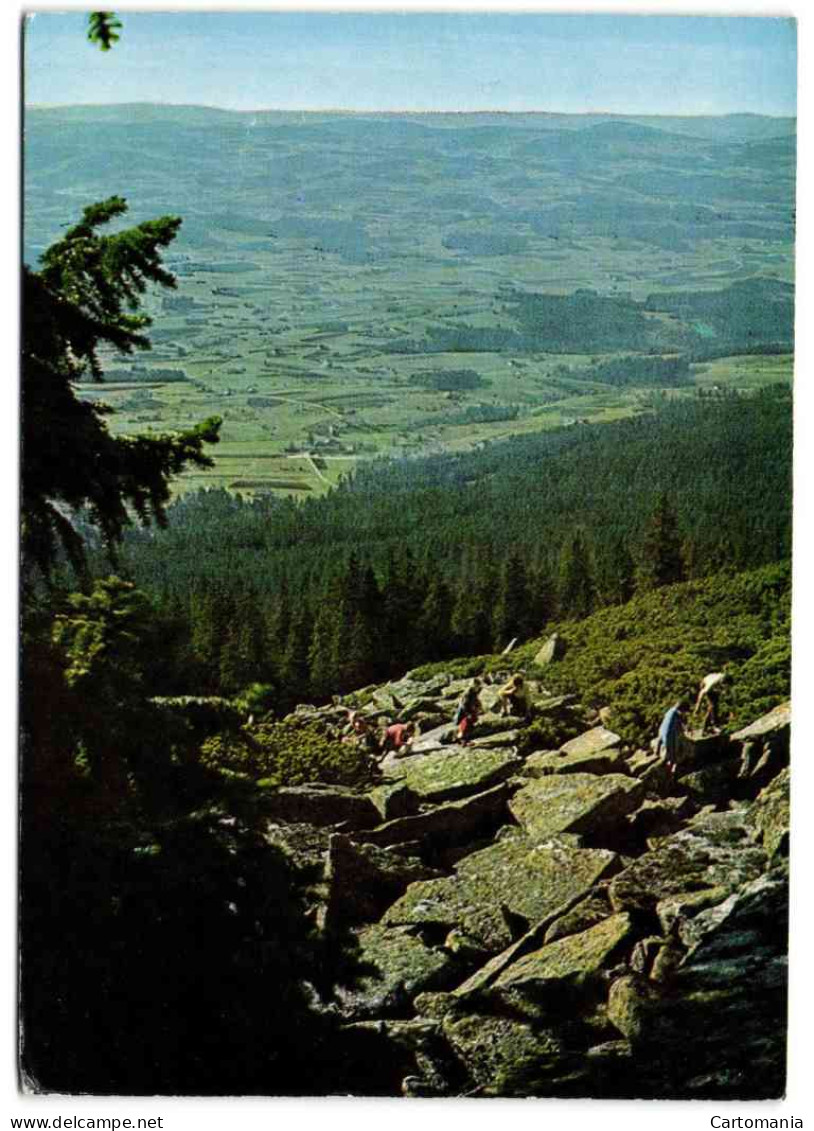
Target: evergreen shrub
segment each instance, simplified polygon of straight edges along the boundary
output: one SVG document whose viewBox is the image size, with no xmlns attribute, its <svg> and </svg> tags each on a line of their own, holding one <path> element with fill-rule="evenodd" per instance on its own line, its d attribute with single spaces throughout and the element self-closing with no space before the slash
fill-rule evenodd
<svg viewBox="0 0 814 1131">
<path fill-rule="evenodd" d="M 290 786 L 319 782 L 329 784 L 362 785 L 370 775 L 370 762 L 364 751 L 354 743 L 344 743 L 332 737 L 317 723 L 284 720 L 241 729 L 234 733 L 222 733 L 206 740 L 201 747 L 201 763 L 207 768 L 258 779 L 265 785 Z"/>
</svg>

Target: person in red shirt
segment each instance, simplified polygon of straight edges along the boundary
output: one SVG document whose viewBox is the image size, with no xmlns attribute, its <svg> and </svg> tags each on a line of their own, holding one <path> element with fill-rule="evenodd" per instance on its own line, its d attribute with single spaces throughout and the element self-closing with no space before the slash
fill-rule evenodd
<svg viewBox="0 0 814 1131">
<path fill-rule="evenodd" d="M 404 724 L 395 722 L 385 730 L 382 747 L 383 753 L 405 751 L 409 748 L 415 736 L 415 723 Z"/>
<path fill-rule="evenodd" d="M 481 683 L 479 679 L 475 678 L 469 688 L 460 699 L 454 721 L 458 729 L 459 740 L 460 744 L 465 746 L 469 744 L 472 730 L 482 710 L 479 694 Z"/>
</svg>

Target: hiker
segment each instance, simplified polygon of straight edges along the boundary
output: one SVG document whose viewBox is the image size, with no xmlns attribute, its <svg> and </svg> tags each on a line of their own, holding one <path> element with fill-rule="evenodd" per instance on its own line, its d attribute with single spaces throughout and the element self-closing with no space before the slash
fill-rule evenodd
<svg viewBox="0 0 814 1131">
<path fill-rule="evenodd" d="M 364 750 L 373 758 L 379 757 L 382 752 L 380 744 L 375 732 L 366 719 L 356 711 L 349 714 L 350 732 L 342 741 L 347 742 L 356 742 L 359 748 Z"/>
<path fill-rule="evenodd" d="M 502 716 L 517 715 L 524 717 L 528 714 L 528 703 L 523 674 L 515 673 L 498 691 L 501 707 L 500 713 Z"/>
<path fill-rule="evenodd" d="M 383 753 L 395 752 L 404 754 L 408 753 L 415 736 L 416 728 L 414 722 L 405 724 L 395 723 L 387 727 L 383 733 L 382 748 Z"/>
<path fill-rule="evenodd" d="M 660 726 L 655 746 L 655 752 L 657 756 L 662 756 L 671 774 L 675 776 L 683 732 L 683 721 L 689 706 L 688 701 L 682 698 L 665 713 Z"/>
<path fill-rule="evenodd" d="M 726 681 L 726 674 L 721 672 L 707 674 L 700 682 L 698 696 L 693 711 L 693 716 L 699 711 L 704 700 L 707 704 L 705 714 L 701 726 L 700 734 L 702 738 L 707 728 L 707 723 L 711 724 L 716 734 L 720 730 L 718 709 L 721 691 L 721 685 Z"/>
<path fill-rule="evenodd" d="M 460 743 L 465 746 L 469 744 L 471 732 L 482 710 L 479 694 L 481 683 L 479 679 L 475 678 L 470 686 L 460 699 L 454 721 L 458 729 L 458 735 Z"/>
</svg>

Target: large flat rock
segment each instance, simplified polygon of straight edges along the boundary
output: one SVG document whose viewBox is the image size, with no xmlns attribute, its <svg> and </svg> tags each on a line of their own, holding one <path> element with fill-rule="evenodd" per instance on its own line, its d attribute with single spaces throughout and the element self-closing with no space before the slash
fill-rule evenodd
<svg viewBox="0 0 814 1131">
<path fill-rule="evenodd" d="M 536 923 L 588 890 L 602 877 L 611 874 L 619 865 L 617 854 L 605 849 L 582 849 L 570 838 L 556 837 L 538 843 L 518 833 L 470 855 L 459 862 L 454 875 L 441 879 L 415 883 L 385 912 L 382 922 L 389 924 L 438 924 L 450 929 L 456 926 L 492 954 L 512 945 L 517 922 Z"/>
<path fill-rule="evenodd" d="M 597 726 L 567 742 L 561 746 L 561 752 L 565 755 L 592 755 L 607 750 L 617 748 L 622 744 L 620 736 L 602 726 Z"/>
<path fill-rule="evenodd" d="M 473 739 L 470 748 L 481 749 L 490 749 L 515 745 L 520 737 L 521 731 L 517 729 L 508 730 L 489 735 L 484 736 Z"/>
<path fill-rule="evenodd" d="M 621 827 L 627 814 L 636 809 L 644 797 L 645 786 L 637 780 L 620 774 L 596 775 L 575 773 L 571 774 L 558 774 L 532 780 L 515 794 L 510 803 L 511 812 L 530 837 L 538 839 L 560 833 L 589 834 L 593 836 L 611 835 Z"/>
<path fill-rule="evenodd" d="M 633 925 L 629 913 L 612 915 L 583 932 L 558 939 L 523 957 L 508 967 L 493 983 L 491 993 L 523 1013 L 529 1012 L 532 1016 L 561 1011 L 565 1005 L 596 991 L 601 985 L 601 974 L 617 961 L 625 948 L 633 939 Z"/>
<path fill-rule="evenodd" d="M 615 773 L 627 773 L 627 763 L 623 752 L 619 746 L 595 752 L 590 751 L 566 753 L 559 751 L 539 751 L 529 756 L 526 760 L 523 773 L 529 777 L 544 777 L 551 774 L 586 773 L 597 775 Z"/>
<path fill-rule="evenodd" d="M 448 747 L 453 741 L 456 733 L 456 729 L 451 716 L 449 721 L 423 733 L 413 741 L 411 748 L 413 753 L 426 753 L 439 750 Z"/>
<path fill-rule="evenodd" d="M 388 779 L 401 779 L 412 792 L 425 802 L 450 800 L 482 791 L 507 778 L 521 763 L 512 750 L 498 749 L 494 750 L 458 747 L 436 753 L 411 755 L 388 764 L 384 771 Z"/>
<path fill-rule="evenodd" d="M 762 739 L 785 730 L 791 726 L 791 702 L 787 701 L 752 723 L 731 736 L 732 740 L 745 742 L 749 740 Z"/>
</svg>

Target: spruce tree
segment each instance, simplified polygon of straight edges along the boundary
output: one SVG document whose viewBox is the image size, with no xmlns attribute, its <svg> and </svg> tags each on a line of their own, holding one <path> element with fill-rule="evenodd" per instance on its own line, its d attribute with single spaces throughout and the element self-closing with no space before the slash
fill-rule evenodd
<svg viewBox="0 0 814 1131">
<path fill-rule="evenodd" d="M 414 655 L 417 636 L 417 622 L 420 611 L 423 595 L 415 582 L 413 557 L 409 550 L 405 550 L 400 557 L 393 552 L 389 555 L 385 578 L 382 589 L 383 607 L 381 644 L 385 652 L 387 675 L 399 676 L 408 668 Z"/>
<path fill-rule="evenodd" d="M 568 618 L 581 619 L 589 615 L 595 606 L 596 594 L 592 556 L 584 534 L 579 528 L 565 544 L 561 553 L 559 574 L 558 597 L 559 610 L 561 615 Z"/>
<path fill-rule="evenodd" d="M 635 590 L 635 564 L 625 539 L 620 537 L 611 541 L 602 560 L 601 581 L 600 585 L 602 602 L 608 605 L 624 604 L 632 597 Z"/>
<path fill-rule="evenodd" d="M 133 514 L 143 523 L 164 523 L 170 478 L 190 464 L 206 468 L 213 463 L 204 453 L 204 443 L 217 441 L 220 421 L 214 417 L 187 431 L 147 436 L 113 436 L 106 424 L 107 407 L 76 396 L 75 384 L 87 377 L 98 382 L 104 378 L 99 349 L 110 346 L 125 354 L 150 347 L 146 332 L 151 320 L 137 309 L 149 282 L 173 288 L 176 280 L 161 264 L 161 253 L 176 236 L 181 220 L 168 215 L 107 236 L 97 230 L 126 213 L 126 201 L 116 196 L 85 208 L 82 219 L 42 255 L 40 270 L 23 269 L 21 408 L 22 412 L 22 545 L 24 564 L 50 577 L 60 544 L 77 572 L 84 572 L 86 561 L 83 541 L 72 518 L 80 509 L 98 530 L 111 556 Z"/>
<path fill-rule="evenodd" d="M 517 553 L 511 555 L 504 565 L 501 574 L 497 598 L 493 614 L 493 639 L 494 649 L 498 651 L 505 647 L 514 637 L 525 638 L 531 630 L 529 590 L 525 567 Z"/>
<path fill-rule="evenodd" d="M 310 610 L 302 600 L 291 618 L 287 643 L 281 659 L 280 678 L 282 685 L 284 703 L 290 704 L 306 700 L 310 695 L 309 668 L 309 649 L 312 626 L 312 619 Z"/>
<path fill-rule="evenodd" d="M 418 629 L 422 650 L 422 657 L 429 661 L 442 660 L 453 654 L 454 650 L 452 631 L 453 596 L 449 586 L 443 576 L 435 575 L 431 581 L 422 608 L 418 625 Z"/>
<path fill-rule="evenodd" d="M 676 511 L 666 492 L 662 492 L 659 497 L 646 527 L 642 546 L 639 573 L 639 584 L 642 589 L 652 589 L 682 581 L 686 577 L 682 548 L 682 540 Z"/>
<path fill-rule="evenodd" d="M 540 634 L 548 622 L 556 616 L 557 596 L 556 587 L 552 571 L 547 562 L 541 561 L 535 569 L 529 572 L 528 588 L 529 592 L 529 616 L 530 632 L 531 636 Z"/>
</svg>

